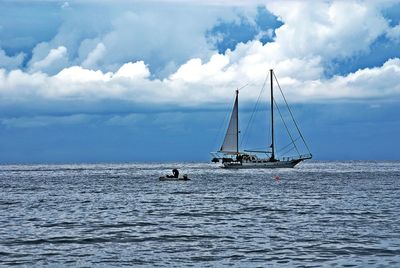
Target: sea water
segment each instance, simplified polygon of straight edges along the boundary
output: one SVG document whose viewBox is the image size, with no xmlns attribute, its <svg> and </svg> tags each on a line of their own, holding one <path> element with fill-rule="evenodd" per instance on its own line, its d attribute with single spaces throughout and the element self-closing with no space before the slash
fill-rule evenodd
<svg viewBox="0 0 400 268">
<path fill-rule="evenodd" d="M 246 267 L 264 267 L 268 266 L 291 267 L 351 266 L 366 267 L 400 267 L 400 162 L 317 162 L 307 161 L 292 169 L 270 170 L 225 170 L 207 163 L 38 165 L 0 165 L 0 266 L 9 265 L 63 267 L 97 266 L 164 267 L 219 267 L 223 266 Z M 189 174 L 190 181 L 159 182 L 159 176 L 170 173 L 172 168 L 178 168 L 183 173 Z"/>
</svg>

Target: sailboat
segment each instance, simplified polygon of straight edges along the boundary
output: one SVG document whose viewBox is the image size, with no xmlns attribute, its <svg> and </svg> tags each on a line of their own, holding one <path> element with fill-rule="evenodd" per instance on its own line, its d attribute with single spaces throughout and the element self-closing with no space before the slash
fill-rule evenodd
<svg viewBox="0 0 400 268">
<path fill-rule="evenodd" d="M 211 162 L 222 162 L 222 168 L 244 169 L 265 168 L 292 168 L 304 160 L 312 158 L 312 155 L 304 138 L 293 115 L 280 87 L 273 70 L 269 70 L 270 84 L 270 96 L 271 130 L 271 140 L 267 143 L 272 145 L 264 151 L 258 150 L 246 150 L 240 151 L 239 144 L 239 90 L 236 90 L 236 96 L 225 136 L 219 151 L 211 153 L 214 157 Z M 284 100 L 289 111 L 295 127 L 297 130 L 302 141 L 307 149 L 308 153 L 304 154 L 300 154 L 295 141 L 290 134 L 291 143 L 299 154 L 295 156 L 288 156 L 278 157 L 276 150 L 274 123 L 274 103 L 277 105 L 274 98 L 274 78 L 275 78 L 280 89 Z"/>
</svg>

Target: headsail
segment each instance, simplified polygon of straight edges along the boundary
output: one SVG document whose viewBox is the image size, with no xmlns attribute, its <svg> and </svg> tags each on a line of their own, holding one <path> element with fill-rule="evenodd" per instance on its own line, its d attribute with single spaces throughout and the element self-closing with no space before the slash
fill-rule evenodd
<svg viewBox="0 0 400 268">
<path fill-rule="evenodd" d="M 236 96 L 229 123 L 222 146 L 221 145 L 220 151 L 226 153 L 237 153 L 239 148 L 238 147 L 238 90 Z"/>
<path fill-rule="evenodd" d="M 219 151 L 211 154 L 214 156 L 212 162 L 219 162 L 221 159 L 224 168 L 292 168 L 302 161 L 307 159 L 311 159 L 312 156 L 306 143 L 295 120 L 277 79 L 272 69 L 269 73 L 271 89 L 270 95 L 271 131 L 271 140 L 268 139 L 268 144 L 272 144 L 265 150 L 244 150 L 239 153 L 239 137 L 238 108 L 238 96 L 239 88 L 236 92 L 236 96 L 228 125 L 224 139 Z M 277 143 L 275 141 L 275 137 L 274 110 L 278 112 L 284 127 L 290 139 L 290 143 L 279 150 L 276 150 Z M 294 125 L 297 130 L 298 137 L 290 131 L 285 121 L 278 104 L 274 96 L 274 80 L 278 87 L 292 120 Z M 309 154 L 301 154 L 301 150 L 295 142 L 301 138 Z M 261 90 L 256 106 L 257 107 L 261 95 L 268 80 L 267 77 Z M 286 154 L 296 149 L 298 156 L 291 156 Z M 284 140 L 282 131 L 279 131 L 279 141 Z M 265 157 L 260 155 L 265 153 Z M 252 120 L 253 114 L 249 120 Z M 284 149 L 286 151 L 281 154 Z M 278 143 L 280 147 L 282 145 Z"/>
</svg>

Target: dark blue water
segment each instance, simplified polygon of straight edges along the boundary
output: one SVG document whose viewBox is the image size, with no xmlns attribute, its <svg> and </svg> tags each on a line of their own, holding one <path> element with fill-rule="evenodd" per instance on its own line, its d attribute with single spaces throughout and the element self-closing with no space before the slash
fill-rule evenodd
<svg viewBox="0 0 400 268">
<path fill-rule="evenodd" d="M 208 164 L 124 164 L 72 165 L 0 165 L 0 266 L 10 265 L 35 266 L 108 266 L 181 267 L 185 266 L 204 267 L 232 266 L 237 267 L 293 266 L 400 267 L 400 162 L 307 162 L 294 169 L 276 170 L 224 170 Z M 192 180 L 179 182 L 160 182 L 157 177 L 169 172 L 172 167 L 179 167 L 182 172 L 187 173 Z"/>
</svg>

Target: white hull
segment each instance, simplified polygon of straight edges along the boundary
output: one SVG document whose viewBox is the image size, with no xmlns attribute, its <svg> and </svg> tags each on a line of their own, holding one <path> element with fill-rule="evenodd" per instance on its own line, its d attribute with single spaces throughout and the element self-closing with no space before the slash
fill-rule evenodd
<svg viewBox="0 0 400 268">
<path fill-rule="evenodd" d="M 280 161 L 276 161 L 272 162 L 268 161 L 256 162 L 251 161 L 245 162 L 239 163 L 241 162 L 234 162 L 224 163 L 222 167 L 222 168 L 233 169 L 263 169 L 284 168 L 292 168 L 304 159 L 296 159 L 298 160 Z"/>
</svg>

